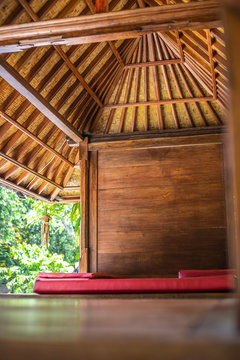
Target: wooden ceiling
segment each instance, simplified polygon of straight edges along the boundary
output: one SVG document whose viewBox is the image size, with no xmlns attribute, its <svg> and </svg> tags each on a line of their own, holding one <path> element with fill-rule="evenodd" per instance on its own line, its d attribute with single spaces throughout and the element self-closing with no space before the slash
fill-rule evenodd
<svg viewBox="0 0 240 360">
<path fill-rule="evenodd" d="M 79 194 L 80 175 L 78 166 L 79 158 L 78 147 L 72 145 L 81 142 L 84 138 L 102 135 L 111 136 L 122 133 L 133 134 L 154 132 L 163 133 L 172 129 L 180 130 L 188 128 L 217 129 L 224 123 L 228 97 L 227 63 L 220 5 L 217 0 L 194 1 L 180 0 L 113 0 L 109 2 L 86 0 L 1 0 L 0 5 L 0 156 L 0 182 L 16 190 L 43 200 L 68 199 Z"/>
</svg>

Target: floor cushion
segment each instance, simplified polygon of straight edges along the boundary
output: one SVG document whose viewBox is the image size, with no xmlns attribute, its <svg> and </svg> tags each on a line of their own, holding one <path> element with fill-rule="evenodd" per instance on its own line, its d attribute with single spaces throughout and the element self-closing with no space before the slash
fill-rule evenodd
<svg viewBox="0 0 240 360">
<path fill-rule="evenodd" d="M 39 278 L 62 279 L 68 279 L 66 278 L 72 279 L 76 278 L 77 279 L 85 278 L 89 279 L 98 278 L 121 278 L 120 276 L 116 275 L 109 274 L 105 273 L 49 273 L 39 272 L 38 277 Z"/>
<path fill-rule="evenodd" d="M 147 293 L 188 292 L 204 292 L 225 291 L 234 290 L 234 278 L 232 274 L 224 275 L 204 277 L 180 278 L 166 278 L 136 279 L 116 278 L 116 279 L 77 277 L 73 274 L 72 279 L 69 275 L 66 277 L 60 277 L 59 275 L 55 277 L 37 277 L 34 286 L 34 292 L 41 294 L 79 294 L 116 293 Z"/>
</svg>

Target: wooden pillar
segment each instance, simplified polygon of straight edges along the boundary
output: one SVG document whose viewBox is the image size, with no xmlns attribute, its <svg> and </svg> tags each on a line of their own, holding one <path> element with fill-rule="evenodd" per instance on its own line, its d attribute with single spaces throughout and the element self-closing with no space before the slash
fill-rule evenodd
<svg viewBox="0 0 240 360">
<path fill-rule="evenodd" d="M 80 153 L 80 161 L 81 183 L 80 192 L 81 214 L 81 220 L 80 243 L 80 255 L 79 272 L 88 272 L 88 264 L 89 260 L 88 251 L 88 245 L 89 223 L 89 190 L 88 186 L 89 170 L 88 147 L 88 140 L 87 138 L 82 142 L 81 141 L 79 149 Z"/>
<path fill-rule="evenodd" d="M 228 171 L 230 172 L 231 184 L 230 198 L 227 203 L 231 203 L 232 207 L 230 214 L 232 214 L 229 224 L 231 228 L 229 233 L 231 237 L 229 240 L 232 247 L 232 254 L 234 254 L 235 262 L 237 269 L 237 275 L 238 288 L 237 292 L 238 300 L 238 328 L 240 331 L 240 69 L 240 43 L 239 39 L 240 29 L 240 5 L 239 0 L 225 0 L 224 15 L 227 53 L 229 68 L 229 74 L 231 89 L 231 97 L 229 118 L 228 120 L 229 124 L 226 144 L 228 155 Z"/>
</svg>

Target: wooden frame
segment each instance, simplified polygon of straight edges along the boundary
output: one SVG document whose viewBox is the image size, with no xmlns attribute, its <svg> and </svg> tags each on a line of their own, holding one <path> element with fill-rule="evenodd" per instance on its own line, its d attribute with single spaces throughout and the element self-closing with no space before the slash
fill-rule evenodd
<svg viewBox="0 0 240 360">
<path fill-rule="evenodd" d="M 83 138 L 79 132 L 59 113 L 24 79 L 20 74 L 1 57 L 0 58 L 0 76 L 4 79 L 14 88 L 25 97 L 41 112 L 51 121 L 56 125 L 67 135 L 75 141 L 79 142 L 83 140 Z"/>
<path fill-rule="evenodd" d="M 0 52 L 10 52 L 19 51 L 30 47 L 54 45 L 69 45 L 105 41 L 109 41 L 137 37 L 140 35 L 156 31 L 165 31 L 171 29 L 201 29 L 213 27 L 219 27 L 221 24 L 221 8 L 219 2 L 215 0 L 208 1 L 159 6 L 132 10 L 128 10 L 117 12 L 96 14 L 91 16 L 45 21 L 19 25 L 8 26 L 0 28 Z"/>
<path fill-rule="evenodd" d="M 230 188 L 227 195 L 229 196 L 228 203 L 230 220 L 228 217 L 229 243 L 231 253 L 234 257 L 232 260 L 237 269 L 237 295 L 238 299 L 237 308 L 238 312 L 237 321 L 238 330 L 240 333 L 240 162 L 239 164 L 240 148 L 239 134 L 240 128 L 240 114 L 239 110 L 240 84 L 239 66 L 240 56 L 240 44 L 239 40 L 240 22 L 240 6 L 238 0 L 225 0 L 225 21 L 227 44 L 227 48 L 229 59 L 230 80 L 232 93 L 231 103 L 232 107 L 229 118 L 230 120 L 228 137 L 226 135 L 226 150 L 228 154 L 228 177 L 230 177 Z"/>
<path fill-rule="evenodd" d="M 89 270 L 92 272 L 97 272 L 98 270 L 98 232 L 97 234 L 98 228 L 98 217 L 97 213 L 98 209 L 98 151 L 91 151 L 89 156 L 90 156 L 89 184 Z"/>
<path fill-rule="evenodd" d="M 81 229 L 80 233 L 81 238 L 80 243 L 80 256 L 79 271 L 84 273 L 88 272 L 89 264 L 89 242 L 88 238 L 89 234 L 89 185 L 88 187 L 89 181 L 89 168 L 88 147 L 87 138 L 84 142 L 80 143 L 80 147 L 79 149 L 80 153 L 79 155 L 80 161 L 81 181 L 80 192 L 81 214 Z"/>
</svg>

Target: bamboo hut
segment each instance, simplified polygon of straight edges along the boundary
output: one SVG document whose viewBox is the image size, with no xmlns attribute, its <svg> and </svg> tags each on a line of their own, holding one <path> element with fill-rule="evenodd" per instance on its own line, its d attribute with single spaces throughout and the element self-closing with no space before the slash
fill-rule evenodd
<svg viewBox="0 0 240 360">
<path fill-rule="evenodd" d="M 239 106 L 240 82 L 238 68 L 240 53 L 238 37 L 240 26 L 238 0 L 221 2 L 217 0 L 95 0 L 1 0 L 0 6 L 0 184 L 27 196 L 51 203 L 81 202 L 82 220 L 81 224 L 80 273 L 109 273 L 130 278 L 174 278 L 180 269 L 209 270 L 235 268 L 239 264 L 238 211 L 240 198 L 238 194 L 239 176 L 237 159 L 239 154 Z M 169 315 L 169 337 L 164 336 L 164 323 L 150 323 L 146 340 L 142 342 L 144 322 L 148 322 L 140 295 L 132 299 L 119 295 L 117 302 L 126 301 L 126 314 L 140 324 L 138 332 L 131 323 L 129 333 L 123 320 L 123 327 L 132 340 L 125 347 L 124 337 L 116 329 L 116 338 L 106 330 L 106 339 L 102 341 L 92 329 L 84 328 L 87 334 L 95 339 L 96 351 L 84 335 L 82 341 L 73 334 L 73 346 L 67 334 L 60 330 L 60 338 L 66 341 L 65 346 L 50 335 L 49 343 L 39 336 L 45 359 L 50 358 L 52 348 L 57 345 L 56 358 L 61 359 L 69 353 L 72 359 L 80 352 L 89 359 L 120 357 L 141 359 L 158 358 L 161 351 L 165 359 L 194 359 L 207 357 L 237 359 L 240 353 L 239 336 L 234 332 L 229 335 L 225 327 L 227 314 L 238 307 L 231 296 L 225 298 L 209 293 L 196 296 L 186 295 L 176 299 L 175 310 L 182 324 L 188 319 L 186 327 L 181 329 L 182 343 L 178 343 L 170 308 L 173 295 L 167 304 L 166 296 L 145 298 L 153 308 L 151 315 L 161 318 L 164 312 Z M 10 348 L 11 358 L 25 359 L 39 345 L 27 341 L 29 352 L 21 349 L 23 342 L 18 338 L 15 344 L 17 350 Z M 90 313 L 99 316 L 93 298 L 84 297 L 86 310 L 95 325 Z M 101 304 L 103 317 L 108 319 L 107 308 L 110 303 L 100 297 L 96 300 Z M 214 312 L 201 327 L 200 318 L 221 305 L 223 313 Z M 187 341 L 186 330 L 200 335 L 201 340 Z M 222 329 L 209 344 L 207 337 L 213 328 Z M 4 342 L 0 332 L 0 345 L 11 344 L 11 336 Z M 79 330 L 79 326 L 67 319 L 68 326 Z M 123 314 L 116 305 L 120 327 Z M 155 329 L 160 335 L 154 340 L 150 339 Z M 38 359 L 42 353 L 38 351 L 33 355 Z M 101 345 L 110 350 L 106 355 Z M 52 303 L 48 303 L 47 312 L 52 308 Z"/>
</svg>

